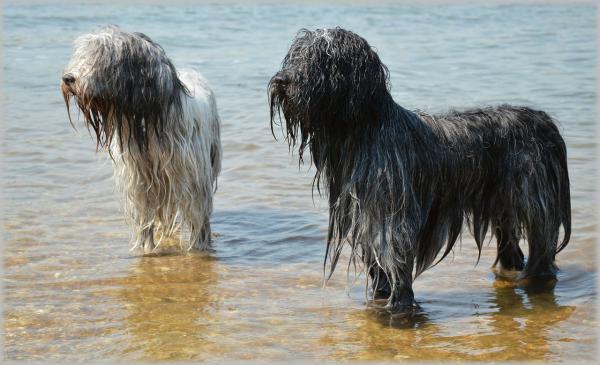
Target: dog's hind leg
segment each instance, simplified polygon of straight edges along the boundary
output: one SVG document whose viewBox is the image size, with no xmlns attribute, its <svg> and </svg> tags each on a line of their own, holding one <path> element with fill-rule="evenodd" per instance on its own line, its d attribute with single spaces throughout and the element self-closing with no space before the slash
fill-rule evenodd
<svg viewBox="0 0 600 365">
<path fill-rule="evenodd" d="M 209 217 L 205 217 L 203 223 L 200 225 L 191 225 L 191 234 L 190 239 L 192 240 L 191 244 L 191 248 L 202 251 L 209 249 L 211 242 L 211 227 Z"/>
<path fill-rule="evenodd" d="M 505 218 L 496 222 L 496 230 L 495 234 L 497 242 L 497 257 L 494 263 L 494 267 L 499 263 L 502 269 L 509 270 L 514 270 L 521 271 L 524 267 L 524 255 L 519 246 L 520 237 L 521 237 L 520 231 L 510 220 Z"/>
<path fill-rule="evenodd" d="M 528 199 L 524 199 L 523 212 L 522 216 L 526 217 L 523 223 L 524 229 L 528 243 L 529 253 L 526 265 L 521 275 L 521 279 L 552 280 L 556 279 L 556 274 L 558 269 L 554 262 L 556 254 L 561 220 L 560 210 L 552 193 L 552 189 L 548 188 L 543 184 L 533 180 L 529 182 L 530 189 Z"/>
<path fill-rule="evenodd" d="M 533 279 L 552 280 L 556 279 L 558 269 L 554 262 L 556 251 L 556 244 L 558 240 L 558 225 L 554 226 L 551 221 L 547 221 L 541 219 L 531 222 L 526 228 L 527 238 L 529 249 L 529 256 L 523 272 L 520 278 L 525 279 L 531 278 Z"/>
</svg>

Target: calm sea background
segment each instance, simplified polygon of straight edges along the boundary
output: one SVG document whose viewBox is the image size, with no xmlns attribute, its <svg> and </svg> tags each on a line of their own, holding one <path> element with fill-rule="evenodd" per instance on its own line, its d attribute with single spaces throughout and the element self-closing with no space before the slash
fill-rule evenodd
<svg viewBox="0 0 600 365">
<path fill-rule="evenodd" d="M 591 360 L 597 355 L 596 280 L 597 185 L 596 136 L 596 7 L 592 5 L 382 5 L 378 6 L 224 5 L 12 5 L 4 5 L 4 80 L 2 160 L 4 260 L 3 294 L 4 358 L 40 360 L 145 359 L 350 359 Z M 553 289 L 534 291 L 495 279 L 490 267 L 495 259 L 494 243 L 487 245 L 477 266 L 475 245 L 468 234 L 443 263 L 423 274 L 415 283 L 416 298 L 426 314 L 408 325 L 368 307 L 363 276 L 346 275 L 342 264 L 330 284 L 322 288 L 327 212 L 326 200 L 311 194 L 312 168 L 299 165 L 277 130 L 278 142 L 270 134 L 266 87 L 299 29 L 341 26 L 357 32 L 370 42 L 390 70 L 393 98 L 404 107 L 435 112 L 464 107 L 510 103 L 543 109 L 556 118 L 567 144 L 572 187 L 573 233 L 570 245 L 558 256 L 559 280 Z M 70 127 L 59 87 L 61 72 L 68 62 L 73 38 L 105 24 L 117 24 L 125 30 L 143 32 L 162 45 L 176 66 L 198 69 L 209 81 L 215 92 L 222 121 L 223 165 L 212 220 L 215 233 L 214 252 L 204 255 L 172 255 L 145 258 L 128 250 L 129 232 L 113 187 L 111 161 L 94 152 L 94 142 L 79 120 L 77 132 Z"/>
</svg>

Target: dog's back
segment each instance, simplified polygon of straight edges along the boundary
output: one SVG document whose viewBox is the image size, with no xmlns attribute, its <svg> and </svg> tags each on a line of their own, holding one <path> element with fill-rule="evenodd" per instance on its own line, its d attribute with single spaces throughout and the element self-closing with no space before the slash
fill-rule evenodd
<svg viewBox="0 0 600 365">
<path fill-rule="evenodd" d="M 439 162 L 444 186 L 433 213 L 458 208 L 466 214 L 475 239 L 480 250 L 489 227 L 502 245 L 497 261 L 506 269 L 524 269 L 524 264 L 518 244 L 520 237 L 526 236 L 529 243 L 530 259 L 525 268 L 524 276 L 555 276 L 554 256 L 568 244 L 570 236 L 571 225 L 569 179 L 567 165 L 566 146 L 553 119 L 547 113 L 526 107 L 502 106 L 457 111 L 431 116 L 421 113 L 420 118 L 436 135 L 441 145 L 434 155 L 440 157 Z M 558 242 L 559 228 L 562 224 L 564 231 L 562 242 Z M 423 230 L 436 229 L 427 225 L 436 221 L 430 217 Z M 448 242 L 446 254 L 452 246 L 453 242 Z"/>
<path fill-rule="evenodd" d="M 189 115 L 201 115 L 199 120 L 193 119 L 199 130 L 199 136 L 202 140 L 202 146 L 209 147 L 210 163 L 212 171 L 213 181 L 216 185 L 216 180 L 221 168 L 221 163 L 222 149 L 220 141 L 220 119 L 217 113 L 216 99 L 214 93 L 207 80 L 197 71 L 190 69 L 183 68 L 178 70 L 178 76 L 188 90 L 191 97 L 191 99 L 184 97 L 184 107 L 190 109 Z"/>
</svg>

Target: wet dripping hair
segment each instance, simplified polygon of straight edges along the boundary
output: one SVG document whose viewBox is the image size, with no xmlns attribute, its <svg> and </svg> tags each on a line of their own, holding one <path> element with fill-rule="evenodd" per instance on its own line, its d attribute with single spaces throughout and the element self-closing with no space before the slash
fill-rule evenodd
<svg viewBox="0 0 600 365">
<path fill-rule="evenodd" d="M 442 260 L 452 249 L 465 224 L 471 229 L 480 253 L 486 233 L 491 232 L 498 242 L 497 262 L 505 269 L 522 270 L 521 278 L 541 277 L 552 279 L 556 277 L 555 255 L 569 242 L 571 225 L 569 182 L 565 145 L 553 119 L 547 113 L 527 107 L 504 105 L 453 111 L 435 115 L 407 110 L 396 103 L 390 95 L 387 69 L 365 39 L 348 30 L 336 28 L 300 31 L 268 86 L 272 130 L 283 118 L 286 137 L 291 148 L 298 146 L 299 158 L 308 147 L 316 168 L 315 179 L 317 189 L 326 188 L 329 194 L 329 228 L 327 238 L 326 262 L 330 265 L 329 276 L 334 271 L 344 246 L 350 246 L 350 262 L 361 262 L 371 280 L 374 295 L 387 298 L 389 308 L 395 311 L 413 310 L 416 306 L 411 281 L 434 263 L 440 252 Z M 529 246 L 529 258 L 526 262 L 519 246 L 520 239 L 526 239 Z M 558 239 L 561 225 L 564 230 L 562 241 Z"/>
<path fill-rule="evenodd" d="M 139 149 L 147 149 L 149 136 L 153 133 L 160 142 L 167 118 L 181 118 L 182 112 L 180 93 L 188 91 L 178 77 L 175 68 L 161 46 L 142 33 L 127 33 L 114 26 L 108 26 L 94 33 L 84 35 L 76 39 L 72 58 L 64 74 L 73 76 L 73 85 L 63 86 L 63 93 L 68 109 L 71 97 L 74 97 L 83 115 L 86 125 L 94 131 L 98 147 L 108 148 L 113 136 L 117 136 L 118 145 L 121 150 L 124 145 L 131 146 L 134 142 Z"/>
<path fill-rule="evenodd" d="M 221 165 L 220 120 L 214 95 L 207 81 L 198 72 L 188 69 L 176 70 L 161 46 L 142 33 L 127 33 L 114 26 L 110 26 L 76 38 L 71 59 L 62 77 L 61 87 L 70 119 L 69 104 L 73 98 L 82 112 L 85 125 L 94 132 L 97 150 L 101 147 L 107 150 L 112 158 L 117 186 L 120 192 L 126 216 L 133 226 L 132 249 L 143 248 L 145 253 L 151 253 L 166 238 L 179 234 L 181 246 L 187 240 L 186 250 L 195 249 L 204 250 L 210 246 L 211 238 L 210 217 L 213 208 L 212 199 Z"/>
</svg>

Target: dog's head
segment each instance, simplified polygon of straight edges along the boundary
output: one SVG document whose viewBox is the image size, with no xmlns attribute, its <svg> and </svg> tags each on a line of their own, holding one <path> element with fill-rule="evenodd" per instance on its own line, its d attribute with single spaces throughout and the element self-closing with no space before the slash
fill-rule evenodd
<svg viewBox="0 0 600 365">
<path fill-rule="evenodd" d="M 315 31 L 301 30 L 293 42 L 289 51 L 283 60 L 281 70 L 272 77 L 269 83 L 269 88 L 271 119 L 271 129 L 283 114 L 286 123 L 287 139 L 292 147 L 298 140 L 300 159 L 305 148 L 316 143 L 315 139 L 343 138 L 353 133 L 359 133 L 377 118 L 379 108 L 389 94 L 388 85 L 388 71 L 366 40 L 352 32 L 339 28 L 333 29 L 319 29 Z"/>
<path fill-rule="evenodd" d="M 123 32 L 117 26 L 110 26 L 96 32 L 81 36 L 75 40 L 73 53 L 70 61 L 62 76 L 61 88 L 69 114 L 70 101 L 74 99 L 83 115 L 86 126 L 94 130 L 98 147 L 108 148 L 113 136 L 117 133 L 119 146 L 123 150 L 123 144 L 131 145 L 132 140 L 139 149 L 147 146 L 149 135 L 154 132 L 159 140 L 166 121 L 174 113 L 181 113 L 181 92 L 187 92 L 179 78 L 173 65 L 161 47 L 144 34 Z"/>
</svg>

